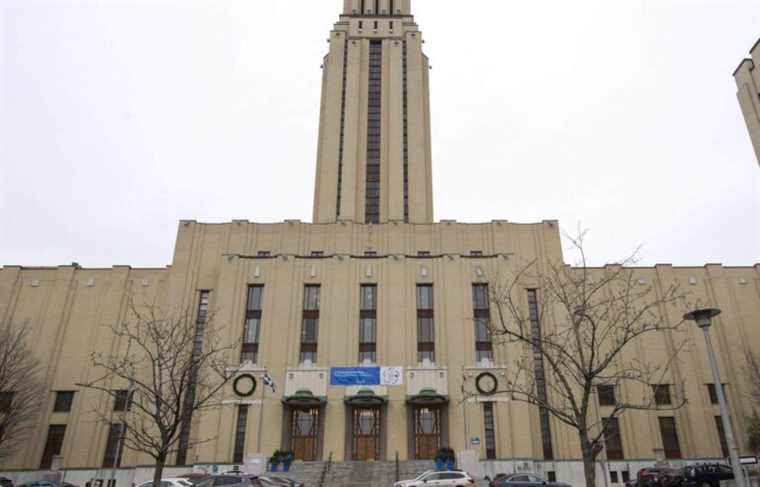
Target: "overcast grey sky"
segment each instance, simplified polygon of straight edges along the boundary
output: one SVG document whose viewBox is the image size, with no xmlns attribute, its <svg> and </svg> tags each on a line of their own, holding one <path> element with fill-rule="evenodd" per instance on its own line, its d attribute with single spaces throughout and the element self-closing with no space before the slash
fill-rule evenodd
<svg viewBox="0 0 760 487">
<path fill-rule="evenodd" d="M 0 0 L 0 265 L 58 265 L 76 261 L 86 266 L 162 266 L 170 263 L 178 219 L 215 222 L 239 219 L 267 222 L 294 219 L 311 220 L 322 59 L 328 48 L 326 39 L 343 3 L 339 0 Z M 643 263 L 751 265 L 760 261 L 760 173 L 737 102 L 732 72 L 760 36 L 760 0 L 468 0 L 464 10 L 450 0 L 413 0 L 413 10 L 427 41 L 424 48 L 432 61 L 433 157 L 436 218 L 475 222 L 503 219 L 525 223 L 557 218 L 566 229 L 590 228 L 590 255 L 595 264 L 616 261 L 641 243 Z"/>
</svg>

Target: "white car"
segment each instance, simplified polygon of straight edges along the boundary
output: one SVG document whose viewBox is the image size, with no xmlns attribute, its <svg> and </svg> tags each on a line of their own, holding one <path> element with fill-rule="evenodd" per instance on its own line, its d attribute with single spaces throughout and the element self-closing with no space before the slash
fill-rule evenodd
<svg viewBox="0 0 760 487">
<path fill-rule="evenodd" d="M 457 487 L 466 487 L 475 485 L 475 480 L 466 473 L 459 471 L 427 471 L 415 479 L 402 481 L 395 483 L 393 487 L 430 487 L 434 486 Z"/>
<path fill-rule="evenodd" d="M 161 487 L 193 487 L 193 484 L 187 480 L 183 478 L 162 478 L 161 481 Z M 154 481 L 150 481 L 139 485 L 138 487 L 152 487 Z"/>
</svg>

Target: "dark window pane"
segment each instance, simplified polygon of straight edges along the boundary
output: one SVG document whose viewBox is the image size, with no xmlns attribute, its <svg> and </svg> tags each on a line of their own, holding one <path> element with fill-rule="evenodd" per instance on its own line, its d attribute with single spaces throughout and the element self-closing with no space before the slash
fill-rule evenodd
<svg viewBox="0 0 760 487">
<path fill-rule="evenodd" d="M 681 457 L 680 444 L 676 426 L 675 417 L 660 417 L 659 421 L 663 445 L 665 452 L 665 457 L 669 459 L 680 459 Z"/>
<path fill-rule="evenodd" d="M 123 412 L 131 410 L 131 406 L 132 398 L 134 391 L 132 391 L 132 394 L 129 394 L 127 390 L 115 390 L 114 393 L 114 406 L 113 410 L 116 412 Z"/>
<path fill-rule="evenodd" d="M 670 385 L 654 385 L 653 388 L 654 396 L 656 405 L 672 405 L 672 402 L 670 390 Z"/>
<path fill-rule="evenodd" d="M 238 414 L 235 434 L 235 438 L 233 458 L 233 463 L 241 463 L 244 461 L 245 445 L 248 411 L 249 405 L 238 405 Z"/>
<path fill-rule="evenodd" d="M 246 309 L 250 311 L 259 310 L 259 312 L 262 308 L 262 302 L 264 287 L 263 285 L 256 285 L 252 286 L 249 286 L 248 290 L 247 307 Z"/>
<path fill-rule="evenodd" d="M 473 284 L 473 305 L 474 309 L 479 310 L 489 310 L 489 292 L 487 284 Z"/>
<path fill-rule="evenodd" d="M 615 387 L 612 385 L 599 385 L 597 389 L 599 397 L 599 402 L 600 406 L 615 406 L 616 404 Z"/>
<path fill-rule="evenodd" d="M 422 310 L 433 309 L 433 289 L 432 285 L 417 285 L 417 306 L 418 310 Z"/>
<path fill-rule="evenodd" d="M 305 287 L 304 310 L 319 310 L 320 306 L 320 286 L 316 285 L 309 285 Z"/>
<path fill-rule="evenodd" d="M 71 410 L 75 392 L 69 391 L 57 391 L 56 394 L 53 412 L 70 412 Z"/>
<path fill-rule="evenodd" d="M 729 458 L 729 450 L 724 428 L 721 416 L 715 416 L 715 421 L 716 427 L 718 434 L 723 458 Z"/>
<path fill-rule="evenodd" d="M 53 457 L 61 454 L 65 434 L 66 426 L 64 425 L 50 425 L 49 428 L 45 446 L 40 464 L 40 469 L 46 470 L 50 468 L 52 464 Z"/>
<path fill-rule="evenodd" d="M 5 413 L 10 411 L 15 393 L 7 391 L 2 391 L 0 394 L 0 413 Z"/>
<path fill-rule="evenodd" d="M 620 427 L 618 418 L 604 418 L 603 422 L 605 442 L 607 451 L 607 458 L 610 460 L 622 460 L 624 457 Z"/>
<path fill-rule="evenodd" d="M 374 285 L 362 285 L 360 289 L 361 296 L 361 301 L 360 305 L 362 310 L 376 310 L 377 302 L 376 304 L 377 287 Z"/>
<path fill-rule="evenodd" d="M 493 403 L 484 403 L 483 406 L 486 455 L 487 459 L 492 460 L 496 458 L 496 440 L 494 416 L 494 410 Z"/>
<path fill-rule="evenodd" d="M 103 462 L 103 467 L 108 468 L 119 467 L 121 463 L 121 459 L 123 450 L 122 437 L 123 425 L 114 423 L 109 425 L 109 428 Z"/>
</svg>

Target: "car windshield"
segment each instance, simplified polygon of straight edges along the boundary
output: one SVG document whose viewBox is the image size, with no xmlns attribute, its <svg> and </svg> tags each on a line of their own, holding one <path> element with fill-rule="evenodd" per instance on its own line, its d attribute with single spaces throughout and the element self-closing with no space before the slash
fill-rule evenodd
<svg viewBox="0 0 760 487">
<path fill-rule="evenodd" d="M 433 473 L 435 473 L 435 471 L 426 471 L 417 477 L 415 480 L 421 480 L 429 475 Z"/>
</svg>

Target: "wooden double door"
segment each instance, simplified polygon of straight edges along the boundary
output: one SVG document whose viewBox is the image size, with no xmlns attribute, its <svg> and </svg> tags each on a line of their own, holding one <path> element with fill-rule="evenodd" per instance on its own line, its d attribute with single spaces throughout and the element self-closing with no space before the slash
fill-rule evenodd
<svg viewBox="0 0 760 487">
<path fill-rule="evenodd" d="M 413 429 L 415 448 L 415 458 L 421 460 L 431 460 L 435 458 L 438 450 L 441 446 L 442 430 L 442 407 L 415 406 L 413 412 Z"/>
<path fill-rule="evenodd" d="M 369 461 L 381 459 L 382 420 L 382 408 L 378 406 L 376 407 L 353 407 L 351 413 L 351 427 L 352 459 L 358 461 Z"/>
<path fill-rule="evenodd" d="M 318 457 L 320 426 L 320 408 L 316 407 L 314 408 L 295 408 L 291 410 L 290 427 L 290 446 L 294 454 L 296 460 L 307 461 L 315 461 L 319 459 Z"/>
</svg>

